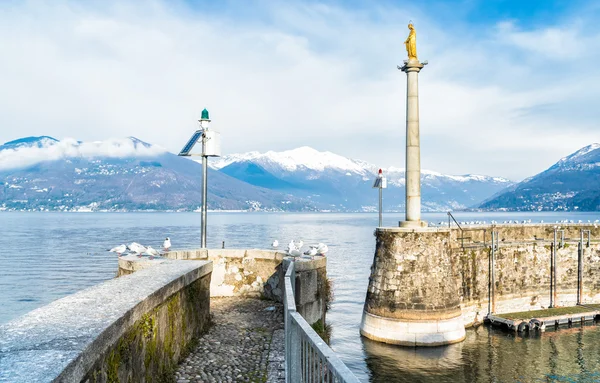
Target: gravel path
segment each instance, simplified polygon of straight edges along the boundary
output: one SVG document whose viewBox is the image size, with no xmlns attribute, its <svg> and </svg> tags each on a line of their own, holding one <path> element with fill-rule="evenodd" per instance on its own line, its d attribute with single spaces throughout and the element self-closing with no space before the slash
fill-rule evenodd
<svg viewBox="0 0 600 383">
<path fill-rule="evenodd" d="M 211 298 L 211 310 L 212 324 L 208 332 L 201 337 L 197 347 L 178 367 L 175 378 L 178 383 L 197 382 L 284 382 L 284 349 L 283 310 L 282 305 L 269 301 L 250 298 L 232 297 L 234 298 Z"/>
</svg>

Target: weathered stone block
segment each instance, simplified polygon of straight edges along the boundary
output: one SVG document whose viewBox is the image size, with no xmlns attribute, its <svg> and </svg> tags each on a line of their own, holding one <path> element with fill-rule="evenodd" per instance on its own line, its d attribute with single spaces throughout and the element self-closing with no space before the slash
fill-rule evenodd
<svg viewBox="0 0 600 383">
<path fill-rule="evenodd" d="M 318 284 L 318 279 L 317 270 L 309 270 L 311 271 L 298 272 L 296 275 L 296 289 L 295 294 L 296 304 L 302 305 L 303 304 L 316 301 L 317 300 Z"/>
</svg>

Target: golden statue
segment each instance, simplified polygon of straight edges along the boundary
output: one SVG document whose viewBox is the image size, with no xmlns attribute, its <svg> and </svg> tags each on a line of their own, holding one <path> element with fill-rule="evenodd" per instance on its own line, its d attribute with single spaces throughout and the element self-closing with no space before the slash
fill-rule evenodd
<svg viewBox="0 0 600 383">
<path fill-rule="evenodd" d="M 410 30 L 409 36 L 407 38 L 405 42 L 406 49 L 408 53 L 408 56 L 409 60 L 417 60 L 416 39 L 416 32 L 412 23 L 408 23 L 408 27 Z"/>
</svg>

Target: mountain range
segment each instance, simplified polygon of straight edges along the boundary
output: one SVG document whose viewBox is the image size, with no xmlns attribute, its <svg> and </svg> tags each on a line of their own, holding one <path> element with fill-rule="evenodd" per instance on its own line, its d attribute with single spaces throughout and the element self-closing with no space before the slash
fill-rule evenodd
<svg viewBox="0 0 600 383">
<path fill-rule="evenodd" d="M 156 210 L 189 211 L 201 207 L 201 168 L 198 163 L 168 152 L 164 149 L 132 137 L 122 139 L 93 142 L 82 142 L 71 139 L 59 140 L 47 136 L 23 138 L 0 145 L 0 210 L 41 210 L 78 211 L 101 210 L 111 211 Z M 235 154 L 209 160 L 209 209 L 222 210 L 310 211 L 375 211 L 378 193 L 370 188 L 379 168 L 364 161 L 354 160 L 328 152 L 320 152 L 308 147 L 281 152 Z M 478 203 L 513 183 L 502 178 L 470 175 L 451 176 L 429 171 L 423 171 L 423 208 L 430 211 L 467 208 Z M 404 170 L 399 168 L 385 169 L 389 187 L 384 192 L 385 208 L 389 211 L 402 211 L 404 203 Z"/>
<path fill-rule="evenodd" d="M 201 205 L 201 166 L 195 161 L 170 153 L 160 146 L 147 143 L 133 137 L 93 142 L 83 142 L 72 139 L 58 140 L 47 136 L 23 138 L 0 145 L 0 210 L 119 211 L 152 210 L 183 211 L 197 210 Z M 209 159 L 209 209 L 220 210 L 302 211 L 376 211 L 378 192 L 371 187 L 379 169 L 373 164 L 306 147 L 291 150 L 278 152 L 232 154 Z M 424 211 L 440 211 L 476 208 L 487 210 L 600 210 L 600 145 L 594 143 L 562 159 L 546 171 L 516 184 L 504 178 L 479 175 L 447 175 L 422 169 L 422 206 Z M 404 211 L 404 168 L 389 167 L 382 169 L 389 186 L 383 193 L 385 211 Z"/>
<path fill-rule="evenodd" d="M 596 143 L 585 147 L 562 159 L 546 170 L 515 185 L 483 202 L 479 208 L 487 210 L 527 211 L 600 211 L 600 144 Z"/>
<path fill-rule="evenodd" d="M 98 210 L 119 211 L 144 210 L 195 210 L 201 206 L 201 168 L 197 163 L 170 153 L 155 145 L 151 145 L 132 137 L 125 139 L 86 143 L 73 140 L 59 141 L 50 137 L 29 137 L 6 143 L 0 147 L 0 210 L 39 210 L 82 211 Z M 232 210 L 268 210 L 281 211 L 316 210 L 312 205 L 298 198 L 251 185 L 210 168 L 208 197 L 211 209 Z"/>
<path fill-rule="evenodd" d="M 290 151 L 261 153 L 255 152 L 227 155 L 210 162 L 210 166 L 230 176 L 250 184 L 289 194 L 309 200 L 322 209 L 337 211 L 376 211 L 378 194 L 372 187 L 374 179 L 377 175 L 379 168 L 364 161 L 350 159 L 330 152 L 320 152 L 309 147 L 301 147 Z M 513 184 L 511 181 L 502 178 L 477 175 L 446 175 L 432 171 L 422 170 L 422 206 L 424 211 L 441 211 L 461 209 L 476 205 L 488 197 Z M 385 209 L 389 211 L 403 211 L 405 202 L 404 178 L 406 172 L 401 168 L 390 167 L 382 169 L 388 181 L 388 187 L 384 192 Z"/>
</svg>

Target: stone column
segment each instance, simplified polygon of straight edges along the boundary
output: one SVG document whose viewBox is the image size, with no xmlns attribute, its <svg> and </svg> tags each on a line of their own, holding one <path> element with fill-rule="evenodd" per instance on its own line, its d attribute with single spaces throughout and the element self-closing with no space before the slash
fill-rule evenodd
<svg viewBox="0 0 600 383">
<path fill-rule="evenodd" d="M 421 63 L 417 60 L 412 59 L 405 62 L 404 66 L 398 68 L 407 74 L 407 97 L 406 120 L 406 156 L 405 185 L 406 196 L 405 215 L 405 221 L 400 222 L 400 226 L 405 227 L 414 227 L 427 226 L 421 219 L 420 155 L 419 111 L 418 92 L 418 74 L 426 63 Z"/>
</svg>

